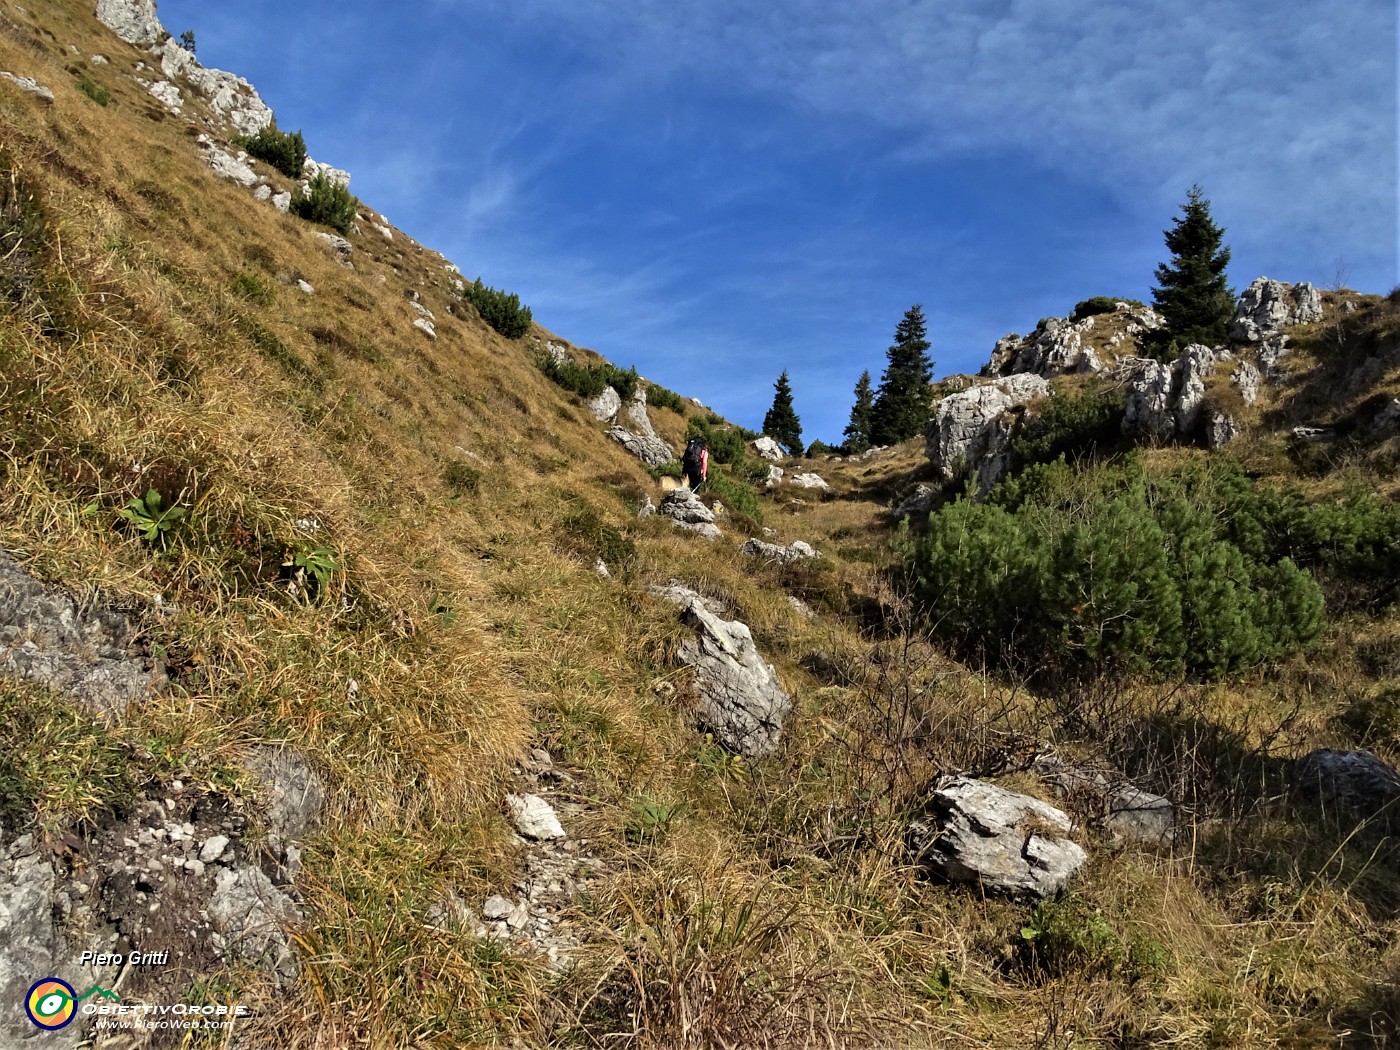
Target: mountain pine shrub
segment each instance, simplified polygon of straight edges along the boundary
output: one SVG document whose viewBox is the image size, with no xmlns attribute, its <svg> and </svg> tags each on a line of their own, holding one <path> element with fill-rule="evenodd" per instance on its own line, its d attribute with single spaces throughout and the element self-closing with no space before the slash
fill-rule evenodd
<svg viewBox="0 0 1400 1050">
<path fill-rule="evenodd" d="M 680 395 L 673 391 L 658 384 L 650 383 L 646 389 L 648 405 L 669 409 L 684 416 L 684 402 Z"/>
<path fill-rule="evenodd" d="M 962 499 L 931 514 L 927 531 L 915 538 L 905 528 L 896 542 L 905 558 L 914 595 L 936 632 L 968 655 L 1039 676 L 1083 678 L 1109 672 L 1190 673 L 1210 677 L 1280 657 L 1313 638 L 1323 628 L 1323 596 L 1316 582 L 1287 556 L 1255 558 L 1233 542 L 1218 495 L 1179 476 L 1148 476 L 1135 458 L 1125 464 L 1076 473 L 1062 461 L 1035 466 L 994 490 L 987 504 Z"/>
<path fill-rule="evenodd" d="M 269 124 L 252 136 L 235 136 L 234 142 L 254 157 L 267 163 L 288 178 L 299 178 L 303 173 L 307 156 L 306 146 L 301 132 L 283 133 L 277 130 L 275 124 Z"/>
<path fill-rule="evenodd" d="M 1048 462 L 1060 456 L 1072 459 L 1082 455 L 1093 455 L 1121 443 L 1121 422 L 1124 409 L 1124 396 L 1121 390 L 1110 387 L 1088 388 L 1080 393 L 1065 393 L 1057 388 L 1036 414 L 1025 419 L 1017 429 L 1008 446 L 1011 469 L 1017 470 L 1034 463 Z"/>
<path fill-rule="evenodd" d="M 519 338 L 530 331 L 532 320 L 530 307 L 522 306 L 518 295 L 489 287 L 479 278 L 463 290 L 463 298 L 473 306 L 484 321 L 500 334 L 509 339 Z"/>
<path fill-rule="evenodd" d="M 290 203 L 290 210 L 299 217 L 311 222 L 331 227 L 343 235 L 349 234 L 356 219 L 359 203 L 344 185 L 318 172 L 305 187 L 299 190 Z"/>
</svg>

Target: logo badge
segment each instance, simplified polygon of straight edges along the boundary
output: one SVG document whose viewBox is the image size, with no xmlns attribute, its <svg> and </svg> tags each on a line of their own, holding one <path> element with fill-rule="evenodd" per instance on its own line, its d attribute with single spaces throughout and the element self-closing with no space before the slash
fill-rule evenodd
<svg viewBox="0 0 1400 1050">
<path fill-rule="evenodd" d="M 25 1001 L 26 1012 L 30 1020 L 38 1027 L 48 1030 L 56 1030 L 66 1027 L 75 1017 L 77 996 L 73 987 L 61 979 L 49 977 L 37 982 L 30 988 Z"/>
</svg>

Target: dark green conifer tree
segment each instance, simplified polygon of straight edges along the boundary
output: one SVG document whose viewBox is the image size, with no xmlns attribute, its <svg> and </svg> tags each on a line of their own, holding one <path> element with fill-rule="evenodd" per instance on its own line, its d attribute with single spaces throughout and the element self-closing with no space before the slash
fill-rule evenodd
<svg viewBox="0 0 1400 1050">
<path fill-rule="evenodd" d="M 921 434 L 930 416 L 933 362 L 928 353 L 930 345 L 926 337 L 926 325 L 921 306 L 916 304 L 907 311 L 896 329 L 894 344 L 887 350 L 888 362 L 872 407 L 870 437 L 872 445 L 887 446 Z"/>
<path fill-rule="evenodd" d="M 785 369 L 775 383 L 775 395 L 772 406 L 764 417 L 762 432 L 771 437 L 791 455 L 801 455 L 804 449 L 801 437 L 801 423 L 794 409 L 788 374 Z"/>
<path fill-rule="evenodd" d="M 1181 215 L 1170 230 L 1164 231 L 1165 243 L 1173 255 L 1170 263 L 1160 264 L 1156 270 L 1157 287 L 1153 291 L 1155 305 L 1167 322 L 1161 341 L 1169 356 L 1171 350 L 1193 343 L 1217 345 L 1226 341 L 1235 306 L 1235 296 L 1228 284 L 1225 271 L 1230 258 L 1230 249 L 1222 245 L 1224 230 L 1213 222 L 1209 203 L 1198 184 L 1190 188 Z"/>
<path fill-rule="evenodd" d="M 870 374 L 868 370 L 862 373 L 854 391 L 855 402 L 852 409 L 850 419 L 843 433 L 844 439 L 843 452 L 848 455 L 855 454 L 865 451 L 871 447 L 871 430 L 874 401 Z"/>
</svg>

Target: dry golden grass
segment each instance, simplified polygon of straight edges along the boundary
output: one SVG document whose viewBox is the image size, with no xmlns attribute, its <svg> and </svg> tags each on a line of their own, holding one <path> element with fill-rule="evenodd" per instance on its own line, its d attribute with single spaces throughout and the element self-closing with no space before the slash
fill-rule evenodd
<svg viewBox="0 0 1400 1050">
<path fill-rule="evenodd" d="M 304 750 L 331 788 L 326 827 L 305 853 L 302 976 L 286 998 L 242 972 L 229 979 L 261 1012 L 239 1038 L 252 1047 L 642 1046 L 1384 1046 L 1396 1023 L 1397 897 L 1389 832 L 1289 808 L 1273 793 L 1281 763 L 1313 745 L 1361 743 L 1400 757 L 1400 704 L 1385 706 L 1400 664 L 1395 615 L 1341 622 L 1307 655 L 1216 689 L 1124 682 L 1099 694 L 1045 695 L 953 662 L 925 636 L 886 581 L 891 503 L 927 477 L 920 441 L 862 459 L 789 462 L 822 474 L 835 490 L 826 498 L 781 487 L 761 505 L 780 542 L 804 538 L 824 553 L 815 565 L 777 568 L 738 554 L 746 522 L 730 517 L 713 545 L 634 514 L 654 481 L 533 365 L 531 343 L 502 341 L 454 296 L 444 259 L 404 238 L 355 237 L 354 271 L 340 267 L 306 227 L 212 176 L 197 157 L 191 132 L 125 74 L 140 55 L 95 27 L 87 2 L 55 0 L 40 15 L 0 17 L 0 65 L 51 84 L 53 107 L 0 90 L 5 165 L 40 197 L 50 240 L 33 248 L 45 282 L 0 310 L 0 543 L 42 576 L 136 609 L 168 656 L 175 686 L 133 712 L 117 752 L 94 746 L 90 720 L 30 691 L 2 697 L 36 713 L 34 739 L 15 750 L 50 786 L 38 801 L 46 827 L 98 816 L 128 759 L 144 777 L 173 775 L 237 795 L 239 755 L 254 742 L 286 739 Z M 906 864 L 900 818 L 938 772 L 1014 770 L 1027 745 L 1049 743 L 1088 762 L 1117 763 L 1191 801 L 1176 850 L 1122 848 L 1086 831 L 1095 859 L 1064 905 L 1071 935 L 1112 935 L 1049 972 L 1026 965 L 1022 933 L 1032 909 L 920 882 Z M 500 804 L 519 756 L 542 745 L 578 776 L 589 808 L 573 830 L 613 856 L 619 873 L 576 906 L 591 943 L 569 975 L 423 920 L 448 889 L 474 900 L 510 884 L 518 861 Z M 674 608 L 644 592 L 674 577 L 729 603 L 794 696 L 795 712 L 778 755 L 750 765 L 724 755 L 694 725 Z M 147 544 L 119 524 L 115 511 L 153 486 L 191 513 L 162 543 Z M 283 561 L 323 547 L 339 565 L 321 588 L 292 593 Z M 1393 307 L 1365 301 L 1344 340 L 1389 346 Z M 1327 322 L 1299 348 L 1300 376 L 1322 365 Z M 411 290 L 438 316 L 435 342 L 412 328 Z M 1266 437 L 1246 452 L 1291 477 L 1297 470 Z M 78 91 L 69 64 L 113 93 L 105 109 Z M 656 428 L 677 446 L 686 418 L 657 409 Z M 639 802 L 659 803 L 669 816 L 638 833 Z M 55 761 L 53 741 L 81 744 L 82 763 Z M 1165 465 L 1194 453 L 1151 451 Z"/>
</svg>

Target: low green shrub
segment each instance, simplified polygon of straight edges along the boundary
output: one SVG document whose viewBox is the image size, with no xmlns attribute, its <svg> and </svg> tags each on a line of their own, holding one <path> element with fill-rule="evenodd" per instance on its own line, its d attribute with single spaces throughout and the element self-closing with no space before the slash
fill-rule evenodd
<svg viewBox="0 0 1400 1050">
<path fill-rule="evenodd" d="M 292 213 L 310 222 L 328 226 L 342 234 L 350 234 L 358 212 L 359 202 L 344 185 L 319 172 L 293 196 L 290 206 Z"/>
<path fill-rule="evenodd" d="M 1142 303 L 1136 300 L 1124 300 L 1113 297 L 1095 296 L 1077 303 L 1071 315 L 1070 320 L 1075 323 L 1089 316 L 1116 312 L 1117 302 L 1123 301 L 1141 307 Z"/>
<path fill-rule="evenodd" d="M 543 351 L 536 355 L 536 365 L 556 384 L 584 398 L 593 398 L 602 392 L 611 385 L 625 402 L 635 394 L 639 377 L 634 367 L 624 370 L 605 362 L 594 365 L 582 365 L 568 358 L 558 360 L 548 353 Z"/>
<path fill-rule="evenodd" d="M 531 312 L 528 306 L 522 306 L 518 295 L 489 287 L 478 277 L 475 282 L 464 289 L 462 294 L 464 299 L 473 306 L 484 321 L 500 334 L 509 339 L 519 338 L 529 332 L 532 322 Z"/>
<path fill-rule="evenodd" d="M 564 511 L 559 520 L 560 534 L 565 548 L 590 563 L 600 559 L 611 569 L 625 568 L 636 556 L 635 543 L 614 526 L 606 522 L 596 508 L 574 496 L 568 500 Z"/>
<path fill-rule="evenodd" d="M 250 271 L 243 271 L 234 275 L 230 280 L 231 289 L 241 297 L 264 306 L 271 306 L 275 301 L 275 286 L 268 280 Z"/>
<path fill-rule="evenodd" d="M 274 124 L 269 124 L 252 136 L 235 136 L 233 141 L 255 158 L 264 161 L 288 178 L 299 178 L 303 173 L 307 156 L 306 146 L 301 132 L 284 133 L 279 131 Z"/>
<path fill-rule="evenodd" d="M 650 383 L 647 388 L 647 401 L 649 405 L 661 408 L 666 408 L 684 416 L 684 402 L 680 395 L 669 389 L 654 383 Z"/>
<path fill-rule="evenodd" d="M 105 107 L 110 103 L 111 96 L 109 90 L 94 83 L 91 79 L 84 77 L 76 84 L 79 90 L 99 105 Z"/>
<path fill-rule="evenodd" d="M 447 464 L 443 471 L 443 480 L 456 496 L 462 496 L 476 492 L 479 488 L 481 477 L 480 471 L 459 460 L 453 460 Z"/>
<path fill-rule="evenodd" d="M 686 440 L 699 436 L 704 439 L 709 450 L 711 461 L 723 464 L 735 463 L 743 460 L 746 454 L 746 440 L 743 429 L 731 427 L 719 417 L 712 414 L 706 419 L 693 418 L 688 421 Z"/>
<path fill-rule="evenodd" d="M 1077 474 L 1061 462 L 1041 466 L 993 492 L 987 503 L 960 500 L 930 514 L 927 532 L 914 539 L 904 526 L 896 542 L 905 559 L 913 593 L 936 633 L 969 655 L 1040 677 L 1087 678 L 1106 672 L 1193 673 L 1208 677 L 1278 658 L 1316 636 L 1324 624 L 1322 593 L 1313 578 L 1287 557 L 1253 557 L 1232 541 L 1218 492 L 1181 475 L 1148 476 L 1137 458 Z"/>
<path fill-rule="evenodd" d="M 1082 455 L 1092 455 L 1121 443 L 1121 423 L 1124 407 L 1124 396 L 1121 390 L 1110 388 L 1090 389 L 1078 394 L 1067 394 L 1055 391 L 1038 413 L 1023 420 L 1008 445 L 1010 469 L 1015 472 L 1031 464 L 1048 462 L 1062 456 L 1072 459 Z"/>
<path fill-rule="evenodd" d="M 712 467 L 705 485 L 706 489 L 718 499 L 730 510 L 747 516 L 760 525 L 763 523 L 763 515 L 757 492 L 750 484 L 726 470 L 717 469 Z"/>
<path fill-rule="evenodd" d="M 1045 901 L 1038 903 L 1020 930 L 1015 943 L 1017 961 L 1022 969 L 1036 979 L 1051 979 L 1086 970 L 1104 969 L 1113 966 L 1118 952 L 1118 937 L 1112 926 L 1102 914 L 1072 900 L 1063 902 Z"/>
</svg>

